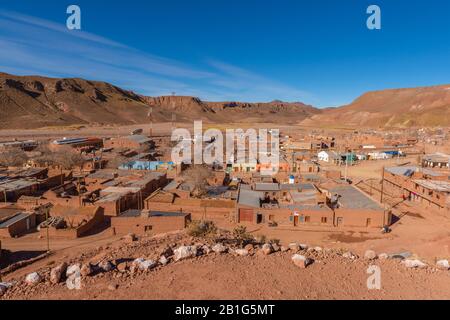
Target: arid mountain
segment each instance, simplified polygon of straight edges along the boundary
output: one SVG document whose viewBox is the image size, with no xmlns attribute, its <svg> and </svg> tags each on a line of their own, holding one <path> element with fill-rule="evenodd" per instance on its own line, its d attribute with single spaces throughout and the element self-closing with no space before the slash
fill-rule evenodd
<svg viewBox="0 0 450 320">
<path fill-rule="evenodd" d="M 363 95 L 350 104 L 339 108 L 332 108 L 325 110 L 321 113 L 303 121 L 302 124 L 315 125 L 328 125 L 382 127 L 409 127 L 450 126 L 450 85 L 444 85 L 442 86 L 436 86 L 415 88 L 388 90 L 369 92 Z"/>
<path fill-rule="evenodd" d="M 205 102 L 193 97 L 172 96 L 158 97 L 147 97 L 120 88 L 104 82 L 91 81 L 80 79 L 58 79 L 35 76 L 14 76 L 0 72 L 0 128 L 34 128 L 50 126 L 63 126 L 75 124 L 135 124 L 148 122 L 149 107 L 152 107 L 152 117 L 154 121 L 171 121 L 174 114 L 176 121 L 191 121 L 200 119 L 212 122 L 266 122 L 295 123 L 322 111 L 301 103 L 287 103 L 276 101 L 269 103 L 211 102 Z"/>
</svg>

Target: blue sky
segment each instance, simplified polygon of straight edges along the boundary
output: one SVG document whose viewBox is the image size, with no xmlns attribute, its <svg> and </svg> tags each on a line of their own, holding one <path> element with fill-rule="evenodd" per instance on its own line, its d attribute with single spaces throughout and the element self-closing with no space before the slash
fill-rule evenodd
<svg viewBox="0 0 450 320">
<path fill-rule="evenodd" d="M 94 80 L 103 80 L 146 95 L 163 95 L 167 94 L 192 95 L 211 101 L 270 101 L 276 99 L 287 101 L 302 101 L 320 107 L 337 106 L 349 103 L 366 91 L 392 88 L 450 84 L 450 2 L 446 0 L 411 1 L 403 0 L 307 0 L 179 0 L 128 1 L 93 0 L 54 1 L 16 0 L 0 2 L 0 71 L 22 75 L 37 74 L 58 77 L 81 77 Z M 70 31 L 65 28 L 66 8 L 71 4 L 80 5 L 82 13 L 82 31 Z M 382 30 L 372 32 L 366 28 L 366 9 L 371 4 L 380 5 L 382 12 Z"/>
</svg>

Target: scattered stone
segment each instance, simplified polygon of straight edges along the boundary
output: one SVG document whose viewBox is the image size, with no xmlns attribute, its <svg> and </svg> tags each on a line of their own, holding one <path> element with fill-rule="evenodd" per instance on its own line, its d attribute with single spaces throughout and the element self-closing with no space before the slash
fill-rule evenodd
<svg viewBox="0 0 450 320">
<path fill-rule="evenodd" d="M 36 285 L 42 281 L 42 277 L 36 272 L 34 272 L 32 273 L 27 275 L 25 279 L 25 281 L 28 285 L 32 286 Z"/>
<path fill-rule="evenodd" d="M 308 250 L 309 246 L 306 244 L 300 244 L 299 246 L 300 250 Z"/>
<path fill-rule="evenodd" d="M 135 234 L 131 233 L 125 236 L 124 236 L 123 240 L 124 238 L 125 242 L 130 243 L 137 241 L 137 238 Z"/>
<path fill-rule="evenodd" d="M 300 251 L 300 247 L 299 244 L 295 243 L 290 243 L 288 246 L 290 250 L 295 252 Z"/>
<path fill-rule="evenodd" d="M 223 245 L 219 243 L 217 244 L 212 247 L 212 251 L 214 251 L 214 252 L 219 254 L 224 253 L 227 251 L 227 247 L 226 247 Z"/>
<path fill-rule="evenodd" d="M 78 262 L 77 264 L 74 264 L 68 267 L 66 271 L 66 277 L 70 277 L 72 275 L 77 273 L 81 274 L 81 266 Z"/>
<path fill-rule="evenodd" d="M 318 246 L 314 248 L 314 251 L 317 252 L 321 252 L 323 249 L 320 247 Z M 302 244 L 301 247 L 302 249 Z"/>
<path fill-rule="evenodd" d="M 375 251 L 371 250 L 367 250 L 364 255 L 364 258 L 367 260 L 373 260 L 377 259 L 377 253 L 376 255 Z"/>
<path fill-rule="evenodd" d="M 385 260 L 389 258 L 389 255 L 386 253 L 382 253 L 378 255 L 378 258 L 382 260 Z"/>
<path fill-rule="evenodd" d="M 390 255 L 389 258 L 392 259 L 396 259 L 403 260 L 408 258 L 412 256 L 413 255 L 409 252 L 404 252 L 402 253 L 395 253 Z"/>
<path fill-rule="evenodd" d="M 159 255 L 168 258 L 172 256 L 173 256 L 174 253 L 172 248 L 169 246 L 167 247 L 166 247 L 161 251 Z M 171 246 L 176 246 L 176 244 L 175 244 Z"/>
<path fill-rule="evenodd" d="M 313 263 L 313 260 L 309 258 L 302 255 L 296 254 L 295 253 L 292 257 L 292 260 L 295 265 L 301 268 L 306 268 Z"/>
<path fill-rule="evenodd" d="M 342 256 L 347 259 L 356 260 L 357 258 L 357 256 L 351 252 L 350 251 L 346 251 L 348 252 L 345 252 Z"/>
<path fill-rule="evenodd" d="M 420 268 L 418 269 L 426 268 L 427 266 L 427 264 L 426 264 L 421 261 L 417 259 L 405 259 L 407 260 L 403 260 L 401 263 L 405 265 L 405 267 L 410 268 Z"/>
<path fill-rule="evenodd" d="M 159 262 L 162 266 L 166 266 L 169 262 L 169 261 L 165 256 L 161 256 L 159 260 Z"/>
<path fill-rule="evenodd" d="M 58 284 L 59 283 L 63 280 L 63 276 L 66 272 L 68 267 L 67 263 L 63 262 L 63 263 L 52 269 L 51 268 L 50 275 L 50 282 L 54 284 Z"/>
<path fill-rule="evenodd" d="M 245 249 L 249 251 L 249 252 L 253 250 L 254 250 L 254 248 L 253 244 L 248 244 L 243 248 Z"/>
<path fill-rule="evenodd" d="M 197 247 L 195 246 L 180 246 L 180 247 L 174 250 L 174 260 L 177 261 L 190 258 L 193 258 L 197 256 Z"/>
<path fill-rule="evenodd" d="M 83 264 L 80 270 L 80 272 L 81 276 L 85 277 L 90 276 L 92 275 L 94 271 L 92 265 L 90 263 L 86 263 L 84 264 Z"/>
<path fill-rule="evenodd" d="M 281 246 L 280 250 L 282 251 L 280 252 L 286 252 L 290 249 L 289 248 L 285 246 Z"/>
<path fill-rule="evenodd" d="M 441 260 L 437 261 L 436 265 L 439 269 L 446 270 L 450 270 L 450 265 L 448 260 Z"/>
<path fill-rule="evenodd" d="M 142 258 L 138 258 L 133 261 L 133 265 L 135 269 L 137 266 L 137 268 L 142 271 L 148 271 L 156 267 L 157 263 L 153 260 L 146 260 Z"/>
<path fill-rule="evenodd" d="M 237 249 L 233 252 L 236 252 L 234 253 L 240 256 L 247 256 L 249 255 L 249 251 L 246 249 Z"/>
<path fill-rule="evenodd" d="M 208 254 L 211 253 L 211 248 L 207 245 L 206 244 L 201 247 L 201 248 L 204 254 Z"/>
<path fill-rule="evenodd" d="M 1 297 L 6 293 L 7 289 L 7 287 L 2 285 L 0 285 L 0 297 Z"/>
<path fill-rule="evenodd" d="M 280 246 L 278 244 L 274 243 L 273 242 L 272 247 L 273 251 L 276 252 L 280 251 Z"/>
<path fill-rule="evenodd" d="M 113 270 L 114 269 L 114 265 L 109 261 L 108 260 L 104 260 L 98 264 L 98 268 L 99 267 L 101 271 L 105 272 L 109 272 Z"/>
<path fill-rule="evenodd" d="M 118 263 L 116 267 L 118 271 L 124 273 L 122 272 L 126 272 L 126 270 L 127 270 L 129 266 L 128 262 L 120 262 L 122 263 Z"/>
<path fill-rule="evenodd" d="M 262 248 L 262 252 L 266 255 L 269 255 L 274 252 L 273 251 L 272 245 L 268 244 L 264 244 Z"/>
</svg>

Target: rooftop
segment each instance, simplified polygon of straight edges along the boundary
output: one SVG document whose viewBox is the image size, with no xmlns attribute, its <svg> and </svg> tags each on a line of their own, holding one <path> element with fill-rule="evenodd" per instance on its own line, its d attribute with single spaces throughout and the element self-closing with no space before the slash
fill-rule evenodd
<svg viewBox="0 0 450 320">
<path fill-rule="evenodd" d="M 340 195 L 339 203 L 341 208 L 359 209 L 380 210 L 384 209 L 376 202 L 356 188 L 352 186 L 344 185 L 340 185 L 329 189 L 330 193 Z"/>
<path fill-rule="evenodd" d="M 435 191 L 444 192 L 450 193 L 450 182 L 445 181 L 431 180 L 413 180 L 413 182 L 414 182 L 421 186 Z"/>
</svg>

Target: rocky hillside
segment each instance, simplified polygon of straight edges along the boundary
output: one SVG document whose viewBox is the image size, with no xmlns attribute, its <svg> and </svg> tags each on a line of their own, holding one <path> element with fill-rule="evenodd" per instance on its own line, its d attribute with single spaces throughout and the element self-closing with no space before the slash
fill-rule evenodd
<svg viewBox="0 0 450 320">
<path fill-rule="evenodd" d="M 386 127 L 417 127 L 450 126 L 450 85 L 402 89 L 388 90 L 369 92 L 363 95 L 350 104 L 342 107 L 332 109 L 324 110 L 322 114 L 316 115 L 304 121 L 303 124 L 331 125 L 335 124 L 353 126 Z"/>
<path fill-rule="evenodd" d="M 146 97 L 104 82 L 91 81 L 80 79 L 58 79 L 35 76 L 14 76 L 0 72 L 0 128 L 34 128 L 50 126 L 61 126 L 77 124 L 135 124 L 148 122 L 149 107 L 152 106 L 152 116 L 155 121 L 171 121 L 174 113 L 177 121 L 191 121 L 200 119 L 213 122 L 258 122 L 267 121 L 283 123 L 287 122 L 294 123 L 319 112 L 319 110 L 301 103 L 286 103 L 275 101 L 270 103 L 206 102 L 194 97 L 171 96 L 161 97 Z"/>
</svg>

